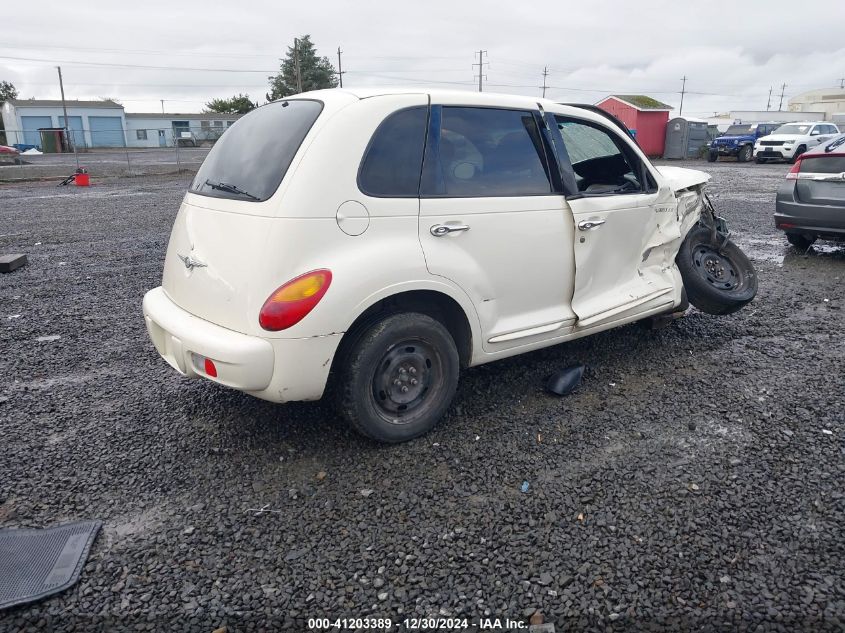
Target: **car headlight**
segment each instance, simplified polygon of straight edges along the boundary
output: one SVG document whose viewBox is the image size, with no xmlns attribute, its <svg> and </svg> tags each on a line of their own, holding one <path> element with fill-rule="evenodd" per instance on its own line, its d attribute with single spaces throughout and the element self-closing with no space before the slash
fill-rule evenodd
<svg viewBox="0 0 845 633">
<path fill-rule="evenodd" d="M 736 139 L 735 138 L 732 142 L 733 145 L 736 145 L 740 142 Z"/>
</svg>

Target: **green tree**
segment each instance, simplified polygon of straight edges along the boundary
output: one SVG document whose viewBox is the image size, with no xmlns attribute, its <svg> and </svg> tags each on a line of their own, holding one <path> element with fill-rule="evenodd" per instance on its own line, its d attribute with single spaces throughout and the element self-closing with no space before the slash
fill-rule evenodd
<svg viewBox="0 0 845 633">
<path fill-rule="evenodd" d="M 18 91 L 12 83 L 7 81 L 0 81 L 0 107 L 2 107 L 5 101 L 11 99 L 16 99 L 18 96 Z M 0 116 L 0 144 L 5 144 L 7 143 L 2 116 Z"/>
<path fill-rule="evenodd" d="M 5 81 L 0 81 L 0 105 L 7 100 L 12 99 L 16 99 L 19 93 L 15 87 L 11 82 Z"/>
<path fill-rule="evenodd" d="M 213 99 L 205 104 L 205 111 L 209 113 L 245 114 L 256 108 L 258 104 L 251 101 L 248 95 L 243 94 L 239 94 L 227 99 Z"/>
<path fill-rule="evenodd" d="M 319 57 L 308 34 L 298 38 L 298 46 L 288 46 L 287 55 L 282 61 L 279 74 L 269 77 L 270 85 L 270 92 L 266 95 L 268 102 L 299 93 L 296 68 L 296 55 L 294 51 L 298 50 L 299 73 L 301 78 L 301 92 L 329 88 L 337 87 L 337 74 L 334 67 L 327 57 Z"/>
</svg>

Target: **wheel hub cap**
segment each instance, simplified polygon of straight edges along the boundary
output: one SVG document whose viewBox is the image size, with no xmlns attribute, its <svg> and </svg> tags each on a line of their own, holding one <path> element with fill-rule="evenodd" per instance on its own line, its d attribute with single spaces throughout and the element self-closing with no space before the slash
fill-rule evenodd
<svg viewBox="0 0 845 633">
<path fill-rule="evenodd" d="M 432 351 L 425 343 L 418 341 L 408 341 L 393 347 L 385 354 L 373 381 L 374 394 L 380 407 L 389 413 L 400 414 L 412 410 L 422 402 L 430 386 L 432 378 Z"/>
<path fill-rule="evenodd" d="M 740 278 L 734 265 L 731 260 L 723 256 L 716 250 L 708 246 L 702 245 L 696 249 L 693 260 L 700 275 L 712 285 L 721 289 L 732 290 L 740 284 Z"/>
</svg>

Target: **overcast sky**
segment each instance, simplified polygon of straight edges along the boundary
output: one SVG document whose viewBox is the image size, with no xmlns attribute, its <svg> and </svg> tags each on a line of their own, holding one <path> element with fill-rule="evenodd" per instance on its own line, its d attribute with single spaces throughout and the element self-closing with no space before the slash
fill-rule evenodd
<svg viewBox="0 0 845 633">
<path fill-rule="evenodd" d="M 292 2 L 257 0 L 219 3 L 207 0 L 158 1 L 92 0 L 77 2 L 6 0 L 3 4 L 3 34 L 0 38 L 0 79 L 14 82 L 22 98 L 59 98 L 55 65 L 62 64 L 67 99 L 118 98 L 129 112 L 160 112 L 163 98 L 167 112 L 199 112 L 207 100 L 243 92 L 263 103 L 267 89 L 267 76 L 278 69 L 280 58 L 297 35 L 310 34 L 319 52 L 337 63 L 336 48 L 343 47 L 344 85 L 415 85 L 477 90 L 476 50 L 485 49 L 485 91 L 539 95 L 544 65 L 549 68 L 547 97 L 568 102 L 595 102 L 610 93 L 645 93 L 679 108 L 682 76 L 687 76 L 684 115 L 708 116 L 733 109 L 764 109 L 772 87 L 772 109 L 778 109 L 782 84 L 787 84 L 783 110 L 789 97 L 814 88 L 838 87 L 845 76 L 845 1 L 661 1 L 469 2 L 433 0 L 410 2 L 319 0 Z"/>
</svg>

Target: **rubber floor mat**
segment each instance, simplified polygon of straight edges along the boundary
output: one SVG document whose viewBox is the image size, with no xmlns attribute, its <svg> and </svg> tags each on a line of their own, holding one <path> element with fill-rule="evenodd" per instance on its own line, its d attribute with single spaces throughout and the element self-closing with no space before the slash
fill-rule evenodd
<svg viewBox="0 0 845 633">
<path fill-rule="evenodd" d="M 92 544 L 102 524 L 100 521 L 81 521 L 43 529 L 0 529 L 0 609 L 35 601 L 64 590 L 77 582 Z"/>
</svg>

